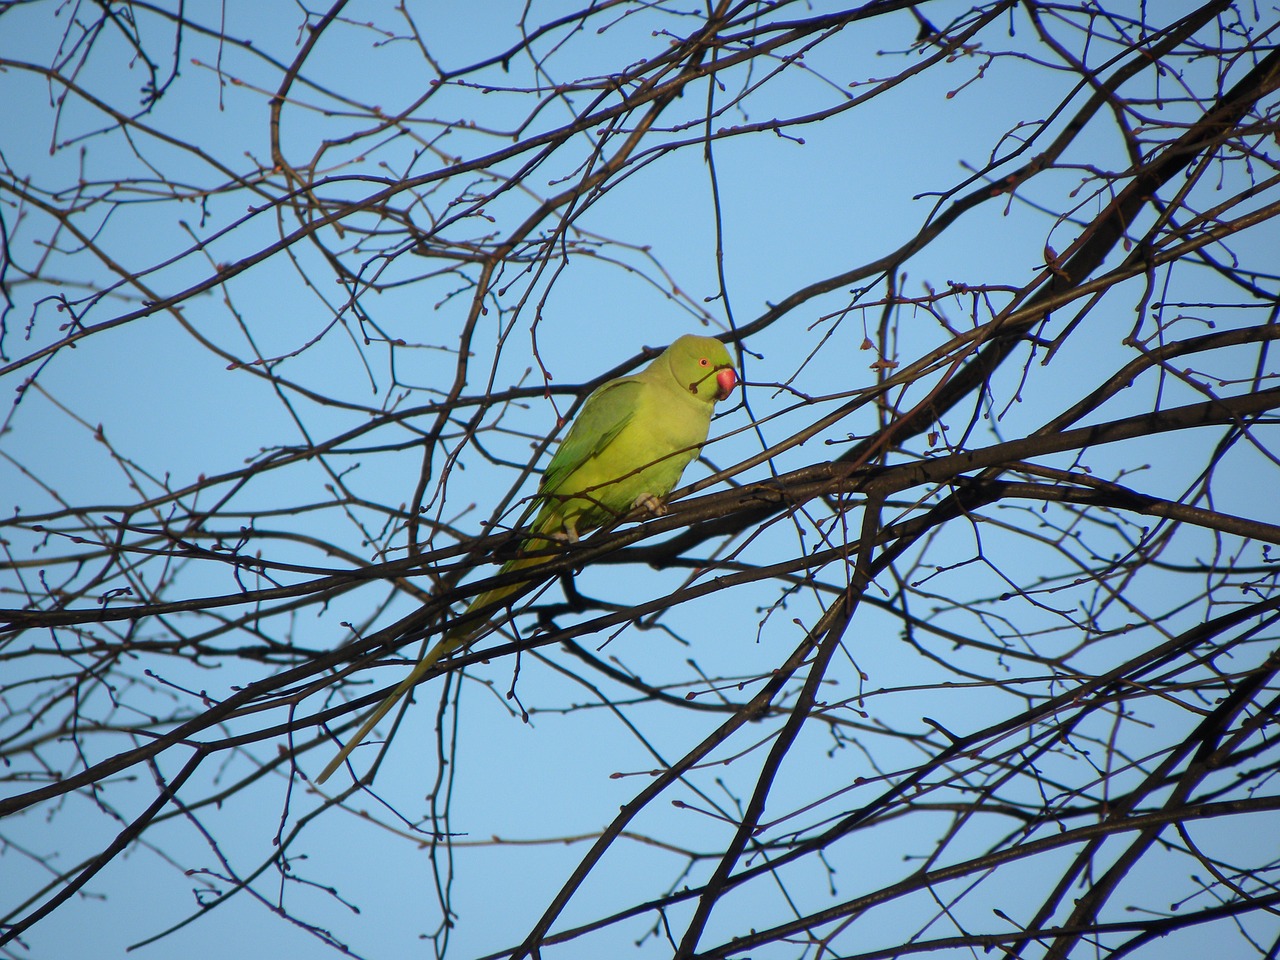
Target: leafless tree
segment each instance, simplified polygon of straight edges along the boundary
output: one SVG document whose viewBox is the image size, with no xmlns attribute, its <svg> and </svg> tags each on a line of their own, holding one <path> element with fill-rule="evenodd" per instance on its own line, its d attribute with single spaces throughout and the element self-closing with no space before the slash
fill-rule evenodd
<svg viewBox="0 0 1280 960">
<path fill-rule="evenodd" d="M 1280 589 L 1280 388 L 1272 344 L 1280 335 L 1280 53 L 1274 7 L 1244 3 L 876 1 L 844 8 L 793 2 L 455 5 L 334 2 L 328 10 L 48 0 L 0 5 L 0 86 L 14 112 L 0 141 L 0 362 L 11 393 L 0 442 L 5 577 L 0 656 L 4 950 L 25 957 L 67 917 L 115 915 L 134 943 L 179 943 L 193 929 L 225 935 L 252 900 L 320 949 L 371 957 L 421 954 L 504 958 L 649 955 L 687 958 L 1280 956 Z M 664 516 L 627 518 L 564 549 L 471 646 L 445 662 L 323 788 L 312 779 L 416 658 L 496 575 L 550 448 L 589 391 L 690 329 L 722 336 L 745 381 Z M 134 884 L 154 907 L 124 919 L 114 906 Z"/>
</svg>

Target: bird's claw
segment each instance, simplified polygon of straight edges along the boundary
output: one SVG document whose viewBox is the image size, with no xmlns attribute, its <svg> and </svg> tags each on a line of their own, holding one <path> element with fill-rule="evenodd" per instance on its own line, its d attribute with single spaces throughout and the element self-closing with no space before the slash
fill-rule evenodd
<svg viewBox="0 0 1280 960">
<path fill-rule="evenodd" d="M 566 520 L 564 526 L 563 530 L 553 532 L 548 535 L 550 540 L 557 542 L 571 545 L 576 544 L 579 540 L 579 536 L 576 528 L 576 524 L 571 520 Z"/>
<path fill-rule="evenodd" d="M 637 497 L 633 504 L 633 509 L 643 508 L 651 515 L 656 517 L 665 515 L 668 511 L 664 502 L 650 493 L 645 493 Z"/>
</svg>

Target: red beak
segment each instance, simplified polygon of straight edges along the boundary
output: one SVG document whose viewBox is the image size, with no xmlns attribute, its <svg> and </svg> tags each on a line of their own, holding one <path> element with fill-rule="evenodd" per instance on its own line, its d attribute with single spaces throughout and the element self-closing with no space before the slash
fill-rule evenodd
<svg viewBox="0 0 1280 960">
<path fill-rule="evenodd" d="M 717 385 L 716 400 L 724 400 L 731 394 L 738 381 L 735 371 L 731 368 L 724 368 L 717 372 L 715 376 Z"/>
</svg>

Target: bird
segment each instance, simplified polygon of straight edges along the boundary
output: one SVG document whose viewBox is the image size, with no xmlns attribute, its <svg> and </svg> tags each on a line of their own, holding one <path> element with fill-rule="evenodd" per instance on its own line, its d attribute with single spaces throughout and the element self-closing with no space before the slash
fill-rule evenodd
<svg viewBox="0 0 1280 960">
<path fill-rule="evenodd" d="M 536 515 L 516 557 L 504 563 L 498 574 L 531 568 L 555 558 L 555 547 L 578 541 L 579 535 L 619 519 L 640 506 L 656 515 L 665 511 L 664 501 L 706 441 L 715 404 L 729 397 L 739 380 L 726 346 L 714 337 L 682 335 L 638 373 L 609 380 L 590 394 L 543 472 L 534 501 Z M 458 620 L 372 712 L 315 781 L 323 784 L 384 716 L 444 657 L 467 645 L 484 625 L 470 614 L 489 608 L 528 585 L 525 580 L 487 590 L 476 597 Z"/>
</svg>

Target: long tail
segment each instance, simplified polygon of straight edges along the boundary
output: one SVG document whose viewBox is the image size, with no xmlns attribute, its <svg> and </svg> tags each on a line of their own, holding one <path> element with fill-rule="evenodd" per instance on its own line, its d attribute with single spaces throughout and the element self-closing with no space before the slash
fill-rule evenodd
<svg viewBox="0 0 1280 960">
<path fill-rule="evenodd" d="M 315 783 L 324 783 L 346 760 L 351 753 L 396 704 L 443 658 L 466 645 L 480 629 L 482 622 L 468 620 L 463 624 L 450 628 L 445 634 L 422 658 L 413 669 L 369 715 L 356 733 L 341 749 L 316 779 Z M 495 604 L 524 587 L 526 583 L 522 581 L 490 590 L 477 596 L 468 607 L 464 619 L 473 612 Z M 498 573 L 502 574 L 540 565 L 552 559 L 553 555 L 519 557 L 505 563 Z"/>
</svg>

